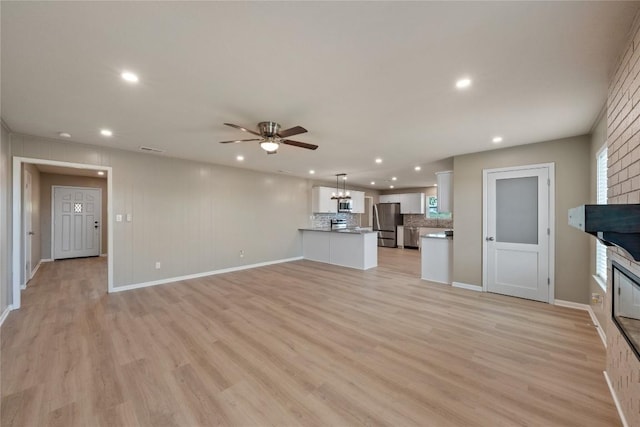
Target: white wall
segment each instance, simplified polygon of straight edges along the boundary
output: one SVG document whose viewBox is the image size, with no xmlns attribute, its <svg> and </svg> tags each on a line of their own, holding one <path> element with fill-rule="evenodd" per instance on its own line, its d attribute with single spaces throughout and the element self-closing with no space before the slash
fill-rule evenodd
<svg viewBox="0 0 640 427">
<path fill-rule="evenodd" d="M 132 222 L 114 222 L 114 287 L 257 263 L 301 256 L 301 239 L 297 228 L 308 225 L 310 186 L 309 180 L 276 174 L 270 174 L 133 152 L 22 135 L 12 135 L 12 152 L 14 156 L 108 166 L 113 167 L 113 198 L 114 214 L 132 214 Z M 155 261 L 163 263 L 160 270 L 155 269 Z M 244 249 L 244 258 L 238 255 Z"/>
<path fill-rule="evenodd" d="M 11 280 L 12 276 L 11 261 L 11 248 L 12 244 L 11 231 L 11 163 L 9 133 L 2 124 L 0 131 L 0 313 L 1 315 L 11 302 L 12 298 L 12 291 Z"/>
</svg>

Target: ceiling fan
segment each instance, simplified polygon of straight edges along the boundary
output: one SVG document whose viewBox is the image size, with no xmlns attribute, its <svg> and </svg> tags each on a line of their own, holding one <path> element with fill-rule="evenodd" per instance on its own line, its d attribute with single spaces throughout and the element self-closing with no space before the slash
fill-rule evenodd
<svg viewBox="0 0 640 427">
<path fill-rule="evenodd" d="M 280 126 L 277 122 L 268 121 L 258 123 L 258 132 L 248 129 L 244 127 L 229 123 L 224 123 L 225 125 L 236 128 L 260 137 L 261 138 L 246 139 L 240 140 L 222 141 L 219 143 L 234 143 L 250 141 L 259 141 L 261 148 L 265 150 L 268 154 L 276 154 L 280 144 L 284 144 L 313 150 L 318 149 L 317 145 L 286 139 L 291 136 L 306 133 L 306 129 L 300 126 L 296 126 L 285 130 L 280 131 Z"/>
</svg>

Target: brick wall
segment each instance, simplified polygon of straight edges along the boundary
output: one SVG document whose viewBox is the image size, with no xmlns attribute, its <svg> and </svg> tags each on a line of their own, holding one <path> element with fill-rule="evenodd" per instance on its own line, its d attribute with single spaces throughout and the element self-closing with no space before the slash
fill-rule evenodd
<svg viewBox="0 0 640 427">
<path fill-rule="evenodd" d="M 608 204 L 640 203 L 640 15 L 637 15 L 628 42 L 619 60 L 610 84 L 607 105 L 608 184 Z M 609 265 L 607 289 L 606 306 L 608 315 L 607 328 L 607 372 L 619 401 L 629 426 L 640 426 L 640 362 L 632 351 L 611 320 L 611 271 Z M 614 248 L 608 251 L 609 258 L 620 263 L 640 277 L 640 263 L 633 261 L 631 257 L 622 250 Z"/>
</svg>

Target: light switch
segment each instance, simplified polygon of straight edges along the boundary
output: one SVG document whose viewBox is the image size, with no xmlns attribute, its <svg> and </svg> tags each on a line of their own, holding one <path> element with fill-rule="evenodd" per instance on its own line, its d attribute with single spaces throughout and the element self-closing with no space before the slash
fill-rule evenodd
<svg viewBox="0 0 640 427">
<path fill-rule="evenodd" d="M 117 214 L 116 217 L 116 222 L 122 222 L 123 218 L 124 217 L 120 214 Z"/>
<path fill-rule="evenodd" d="M 132 220 L 132 214 L 126 214 L 126 220 L 127 222 L 131 222 Z"/>
</svg>

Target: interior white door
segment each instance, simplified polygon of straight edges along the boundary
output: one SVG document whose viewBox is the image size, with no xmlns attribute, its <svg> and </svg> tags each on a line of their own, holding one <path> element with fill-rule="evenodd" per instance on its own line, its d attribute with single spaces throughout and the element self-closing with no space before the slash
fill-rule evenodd
<svg viewBox="0 0 640 427">
<path fill-rule="evenodd" d="M 94 256 L 100 256 L 101 198 L 101 189 L 97 188 L 71 187 L 54 186 L 53 188 L 54 254 L 53 259 L 59 259 Z"/>
<path fill-rule="evenodd" d="M 550 223 L 550 166 L 539 167 L 486 171 L 485 189 L 486 193 L 485 246 L 486 289 L 491 292 L 546 302 L 550 301 L 549 251 L 551 234 Z"/>
<path fill-rule="evenodd" d="M 32 227 L 32 213 L 33 209 L 32 202 L 32 176 L 30 172 L 25 169 L 24 172 L 23 207 L 24 216 L 23 220 L 24 226 L 24 263 L 25 269 L 22 284 L 26 285 L 31 278 L 32 266 L 32 261 L 31 257 L 32 249 L 32 238 L 33 234 Z"/>
</svg>

